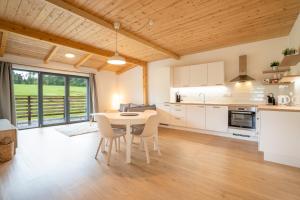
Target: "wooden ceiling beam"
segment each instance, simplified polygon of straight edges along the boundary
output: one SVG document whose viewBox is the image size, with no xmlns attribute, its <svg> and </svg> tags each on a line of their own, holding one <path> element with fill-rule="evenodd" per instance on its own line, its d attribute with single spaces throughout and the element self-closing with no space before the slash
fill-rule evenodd
<svg viewBox="0 0 300 200">
<path fill-rule="evenodd" d="M 4 57 L 2 56 L 4 55 L 7 44 L 8 34 L 6 31 L 3 31 L 1 37 L 0 52 L 0 57 Z"/>
<path fill-rule="evenodd" d="M 108 21 L 103 18 L 96 16 L 93 15 L 88 12 L 73 5 L 62 0 L 45 0 L 48 2 L 54 5 L 70 12 L 85 19 L 87 19 L 101 26 L 109 29 L 115 31 L 113 23 Z M 158 51 L 166 55 L 179 60 L 180 56 L 179 55 L 156 44 L 148 40 L 129 31 L 125 29 L 121 28 L 119 31 L 119 33 L 142 44 Z"/>
<path fill-rule="evenodd" d="M 45 57 L 44 62 L 46 64 L 48 64 L 51 59 L 55 54 L 57 51 L 59 47 L 55 45 L 51 50 L 47 56 Z"/>
<path fill-rule="evenodd" d="M 78 68 L 88 60 L 92 55 L 93 54 L 88 54 L 84 56 L 73 66 L 76 68 Z"/>
<path fill-rule="evenodd" d="M 91 54 L 93 54 L 101 56 L 106 58 L 110 57 L 115 54 L 114 53 L 114 52 L 89 45 L 71 40 L 69 39 L 54 35 L 34 29 L 21 25 L 6 21 L 2 20 L 0 20 L 0 30 L 9 32 L 35 39 L 44 41 L 52 44 L 59 45 L 79 50 L 87 52 Z M 133 64 L 140 65 L 144 66 L 148 62 L 124 55 L 122 55 L 126 60 L 126 62 Z"/>
<path fill-rule="evenodd" d="M 136 67 L 138 66 L 135 65 L 128 65 L 130 66 L 125 66 L 120 69 L 121 70 L 116 71 L 116 74 L 120 75 L 121 74 L 127 71 Z"/>
<path fill-rule="evenodd" d="M 106 63 L 102 65 L 97 68 L 97 70 L 98 72 L 102 70 L 106 67 L 110 65 L 107 63 Z"/>
</svg>

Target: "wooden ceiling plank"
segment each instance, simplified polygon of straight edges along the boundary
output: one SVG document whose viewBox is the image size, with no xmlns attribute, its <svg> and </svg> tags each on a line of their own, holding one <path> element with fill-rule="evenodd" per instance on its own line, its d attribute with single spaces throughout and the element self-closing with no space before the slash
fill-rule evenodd
<svg viewBox="0 0 300 200">
<path fill-rule="evenodd" d="M 44 60 L 44 63 L 47 64 L 48 64 L 51 59 L 55 54 L 57 51 L 59 47 L 55 45 L 48 54 Z"/>
<path fill-rule="evenodd" d="M 8 34 L 5 30 L 4 32 L 3 30 L 1 38 L 0 51 L 0 57 L 3 57 L 4 54 L 6 49 L 7 44 Z"/>
<path fill-rule="evenodd" d="M 102 70 L 106 67 L 110 65 L 107 63 L 104 64 L 97 68 L 97 70 L 98 72 Z"/>
<path fill-rule="evenodd" d="M 125 66 L 120 69 L 121 70 L 116 71 L 116 74 L 120 75 L 121 74 L 127 71 L 136 67 L 138 66 L 135 65 L 128 65 L 130 66 Z"/>
<path fill-rule="evenodd" d="M 76 68 L 78 68 L 88 60 L 92 55 L 93 54 L 89 54 L 85 55 L 84 57 L 81 57 L 83 58 L 79 60 L 74 66 Z"/>
<path fill-rule="evenodd" d="M 95 23 L 111 30 L 114 31 L 114 25 L 110 22 L 102 18 L 93 15 L 88 12 L 62 0 L 46 0 L 46 1 L 59 7 L 72 13 L 85 19 L 87 19 Z M 181 57 L 175 53 L 160 46 L 152 42 L 133 33 L 125 29 L 121 29 L 120 28 L 119 33 L 144 45 L 152 48 L 160 52 L 173 58 L 178 59 Z"/>
<path fill-rule="evenodd" d="M 39 40 L 45 41 L 52 44 L 59 45 L 71 48 L 76 49 L 107 58 L 107 57 L 111 57 L 114 53 L 115 52 L 99 48 L 82 43 L 78 42 L 65 38 L 40 31 L 36 29 L 29 28 L 25 26 L 17 24 L 2 20 L 0 20 L 0 30 L 6 31 L 20 35 L 28 37 Z M 123 55 L 122 55 L 126 60 L 126 62 L 139 65 L 146 65 L 146 62 L 129 56 Z"/>
</svg>

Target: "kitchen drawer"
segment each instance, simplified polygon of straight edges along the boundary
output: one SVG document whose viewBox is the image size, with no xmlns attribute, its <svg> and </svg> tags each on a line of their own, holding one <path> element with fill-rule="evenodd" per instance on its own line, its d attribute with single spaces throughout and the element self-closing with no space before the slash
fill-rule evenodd
<svg viewBox="0 0 300 200">
<path fill-rule="evenodd" d="M 185 118 L 176 116 L 172 116 L 171 123 L 172 125 L 177 126 L 184 126 L 182 127 L 186 126 L 186 122 Z"/>
</svg>

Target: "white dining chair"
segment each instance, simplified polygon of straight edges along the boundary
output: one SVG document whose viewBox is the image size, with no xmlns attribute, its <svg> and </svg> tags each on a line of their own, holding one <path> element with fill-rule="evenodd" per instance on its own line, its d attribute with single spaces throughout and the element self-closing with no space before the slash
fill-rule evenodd
<svg viewBox="0 0 300 200">
<path fill-rule="evenodd" d="M 109 165 L 110 161 L 111 154 L 113 143 L 114 142 L 115 142 L 116 150 L 120 149 L 120 137 L 121 137 L 125 138 L 126 132 L 122 129 L 114 129 L 112 128 L 108 118 L 104 115 L 103 114 L 101 115 L 96 115 L 95 117 L 98 127 L 100 135 L 100 140 L 95 157 L 96 160 L 101 146 L 104 140 L 107 139 L 108 141 L 108 148 L 107 165 Z"/>
<path fill-rule="evenodd" d="M 156 150 L 160 156 L 161 154 L 160 149 L 158 141 L 158 123 L 159 125 L 158 115 L 154 114 L 155 115 L 149 115 L 149 117 L 148 117 L 145 125 L 142 131 L 132 131 L 131 133 L 133 138 L 135 136 L 140 136 L 141 140 L 141 143 L 144 147 L 145 152 L 146 156 L 147 163 L 149 164 L 150 162 L 149 152 L 148 148 L 147 139 L 149 138 L 153 138 L 154 146 L 154 150 Z M 132 140 L 131 141 L 132 143 Z"/>
</svg>

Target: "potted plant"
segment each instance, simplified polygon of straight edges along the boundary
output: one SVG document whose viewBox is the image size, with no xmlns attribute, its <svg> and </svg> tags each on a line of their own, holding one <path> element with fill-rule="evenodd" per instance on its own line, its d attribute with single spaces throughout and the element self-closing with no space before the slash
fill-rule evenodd
<svg viewBox="0 0 300 200">
<path fill-rule="evenodd" d="M 296 54 L 297 50 L 293 48 L 287 48 L 283 50 L 282 53 L 284 56 L 292 55 Z"/>
<path fill-rule="evenodd" d="M 280 61 L 273 61 L 270 65 L 270 66 L 275 72 L 277 70 L 280 63 L 278 62 Z"/>
</svg>

